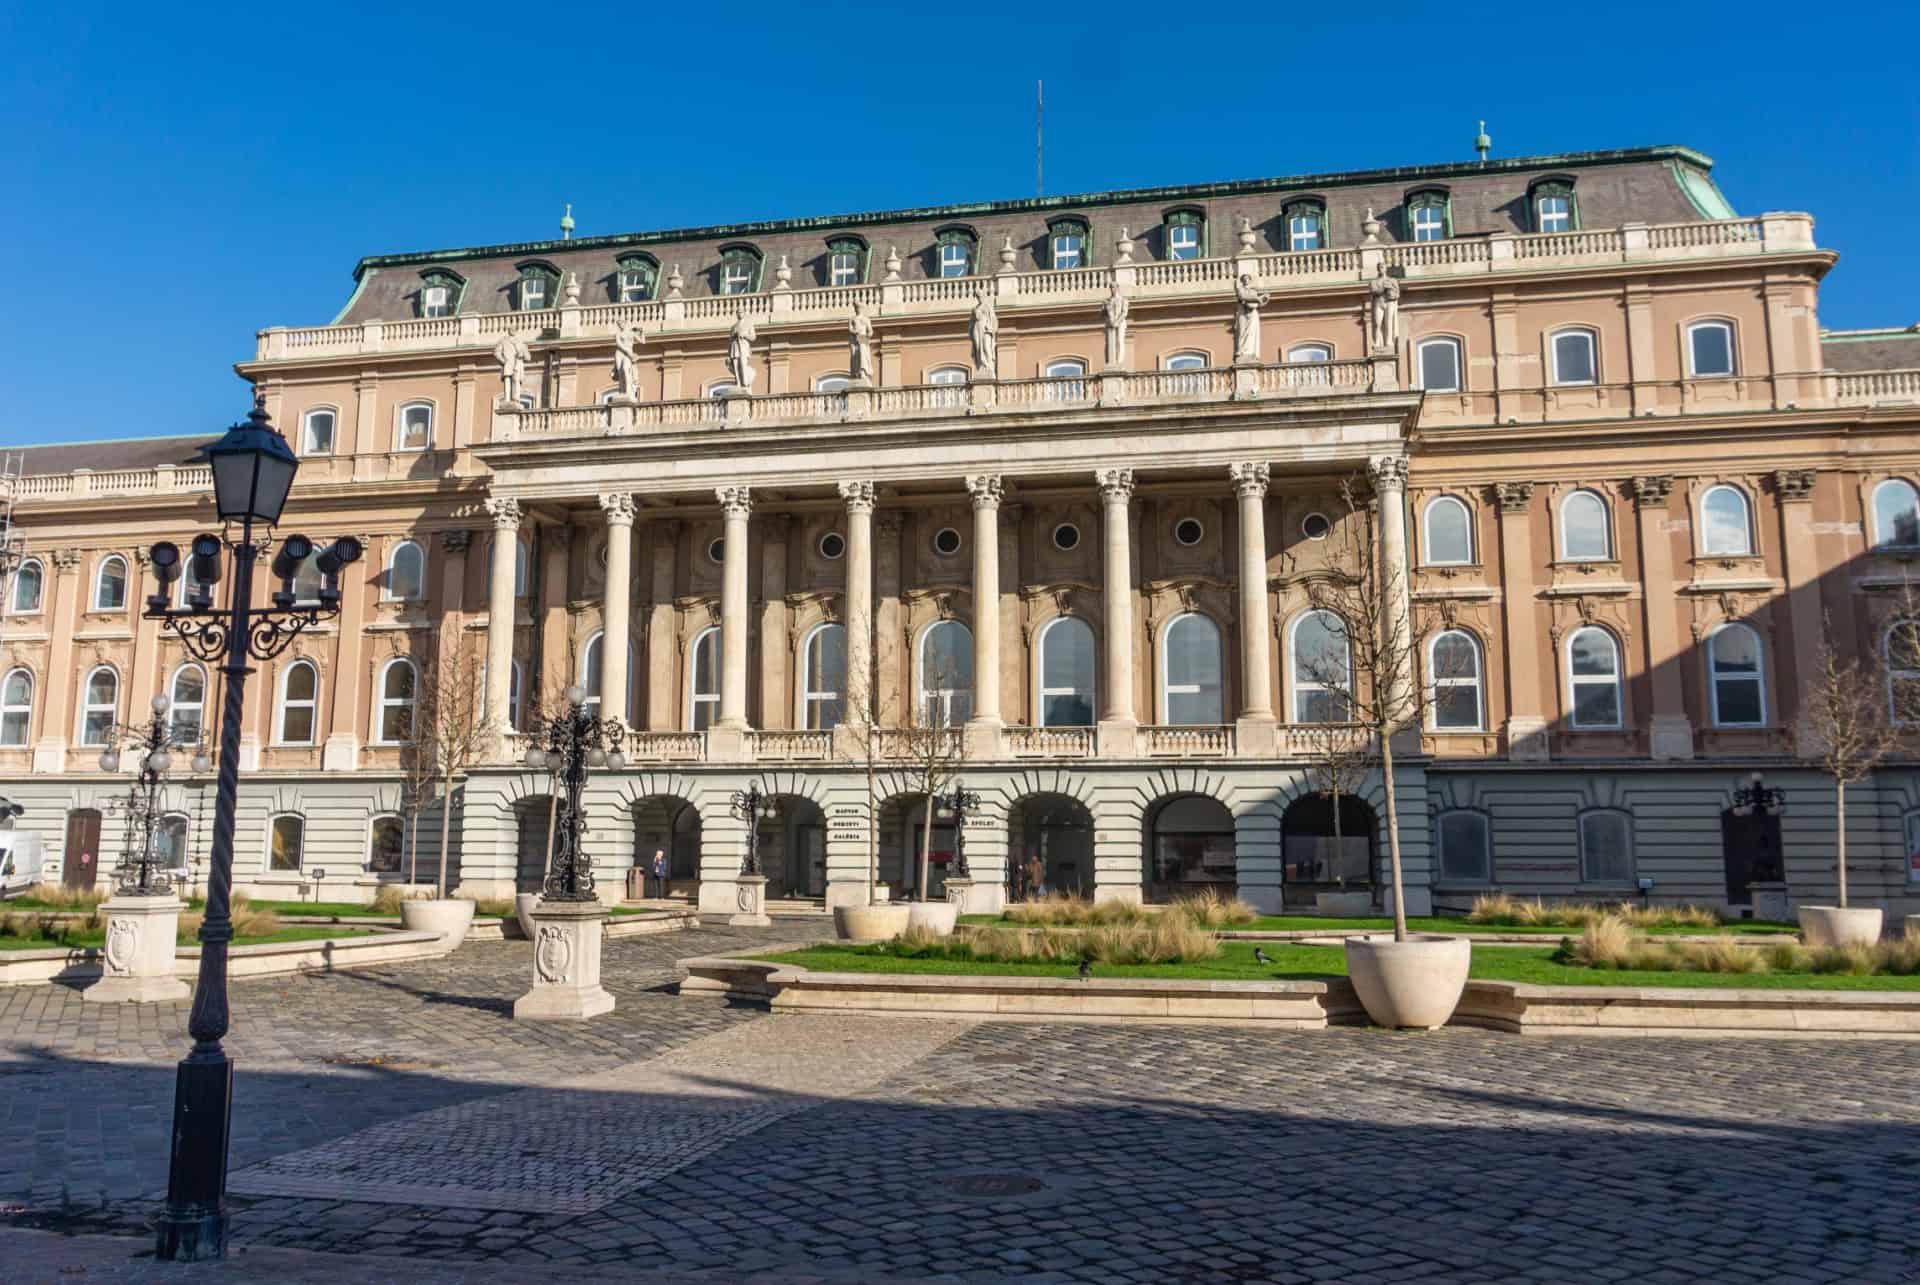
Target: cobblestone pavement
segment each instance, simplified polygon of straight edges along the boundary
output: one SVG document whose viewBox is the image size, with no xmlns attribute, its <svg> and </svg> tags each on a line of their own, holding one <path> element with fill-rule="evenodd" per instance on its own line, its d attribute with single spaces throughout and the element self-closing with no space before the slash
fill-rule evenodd
<svg viewBox="0 0 1920 1285">
<path fill-rule="evenodd" d="M 742 945 L 756 934 L 708 929 L 609 943 L 606 970 L 620 1010 L 585 1026 L 516 1025 L 505 1016 L 531 965 L 523 943 L 475 945 L 430 966 L 235 984 L 235 1168 L 351 1154 L 390 1122 L 417 1137 L 437 1119 L 582 1111 L 607 1131 L 606 1096 L 631 1085 L 634 1145 L 684 1135 L 684 1149 L 634 1184 L 597 1187 L 587 1213 L 482 1208 L 396 1189 L 381 1202 L 284 1195 L 233 1198 L 236 1249 L 307 1256 L 300 1274 L 390 1279 L 394 1256 L 423 1261 L 420 1280 L 487 1280 L 529 1264 L 707 1280 L 1228 1281 L 1920 1281 L 1920 1046 L 1911 1043 L 1527 1038 L 1482 1033 L 1264 1032 L 1236 1028 L 942 1023 L 846 1016 L 772 1015 L 664 993 L 674 958 Z M 142 1238 L 73 1241 L 69 1279 L 173 1280 L 173 1269 L 137 1263 L 154 1194 L 162 1187 L 172 1064 L 184 1048 L 184 1008 L 83 1007 L 74 992 L 36 987 L 0 993 L 0 1085 L 8 1090 L 0 1198 L 17 1202 L 13 1226 Z M 714 1098 L 771 1106 L 731 1133 L 691 1125 Z M 561 1183 L 500 1141 L 495 1188 Z M 797 940 L 826 926 L 783 922 L 757 939 Z M 61 1261 L 57 1248 L 33 1250 L 37 1265 Z"/>
</svg>

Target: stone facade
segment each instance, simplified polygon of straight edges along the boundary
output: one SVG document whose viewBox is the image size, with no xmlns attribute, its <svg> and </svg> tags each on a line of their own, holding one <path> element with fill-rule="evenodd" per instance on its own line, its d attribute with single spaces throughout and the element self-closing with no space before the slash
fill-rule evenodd
<svg viewBox="0 0 1920 1285">
<path fill-rule="evenodd" d="M 914 723 L 939 723 L 981 804 L 965 829 L 976 903 L 990 905 L 1032 882 L 1125 900 L 1226 887 L 1267 908 L 1376 872 L 1385 852 L 1377 772 L 1338 809 L 1313 793 L 1318 696 L 1299 631 L 1363 524 L 1397 573 L 1391 610 L 1421 641 L 1420 685 L 1435 696 L 1396 773 L 1411 909 L 1462 904 L 1478 890 L 1744 903 L 1746 849 L 1777 840 L 1723 820 L 1734 789 L 1759 769 L 1790 798 L 1777 838 L 1796 898 L 1831 885 L 1831 792 L 1795 758 L 1798 695 L 1826 633 L 1852 653 L 1880 647 L 1914 552 L 1895 511 L 1920 470 L 1912 431 L 1920 342 L 1820 330 L 1817 286 L 1834 260 L 1802 213 L 1732 218 L 1696 154 L 1656 149 L 726 229 L 368 259 L 340 325 L 265 332 L 241 370 L 304 459 L 286 528 L 365 540 L 338 622 L 308 634 L 248 685 L 238 865 L 243 887 L 352 897 L 393 878 L 405 667 L 484 655 L 488 708 L 515 718 L 455 806 L 455 877 L 478 894 L 529 888 L 545 851 L 546 780 L 515 767 L 530 712 L 576 681 L 630 726 L 626 769 L 593 778 L 589 842 L 607 889 L 658 848 L 706 909 L 733 911 L 746 836 L 729 798 L 753 780 L 780 803 L 761 833 L 772 894 L 864 899 L 871 809 L 880 879 L 897 890 L 918 882 Z M 92 834 L 68 820 L 124 790 L 96 770 L 89 732 L 180 681 L 180 649 L 140 617 L 142 549 L 210 524 L 206 471 L 178 441 L 32 451 L 12 498 L 27 560 L 10 583 L 0 655 L 30 686 L 0 738 L 0 780 L 64 864 Z M 1920 909 L 1907 834 L 1920 779 L 1902 758 L 1848 794 L 1854 897 Z M 190 779 L 172 785 L 192 855 L 205 851 L 212 791 Z M 439 861 L 436 813 L 417 826 L 423 867 Z M 966 276 L 939 275 L 963 224 Z"/>
</svg>

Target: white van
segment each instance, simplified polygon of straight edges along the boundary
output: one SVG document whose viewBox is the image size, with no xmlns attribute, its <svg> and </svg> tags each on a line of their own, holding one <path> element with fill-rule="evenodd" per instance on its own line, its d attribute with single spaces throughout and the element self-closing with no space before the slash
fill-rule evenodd
<svg viewBox="0 0 1920 1285">
<path fill-rule="evenodd" d="M 16 898 L 27 889 L 45 881 L 43 836 L 36 832 L 17 830 L 0 830 L 0 899 Z"/>
</svg>

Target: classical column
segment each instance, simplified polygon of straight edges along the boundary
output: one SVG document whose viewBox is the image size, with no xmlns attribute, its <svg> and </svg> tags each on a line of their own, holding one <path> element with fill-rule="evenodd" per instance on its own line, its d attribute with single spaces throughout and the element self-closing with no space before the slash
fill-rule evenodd
<svg viewBox="0 0 1920 1285">
<path fill-rule="evenodd" d="M 1772 474 L 1772 488 L 1778 502 L 1787 608 L 1792 649 L 1791 666 L 1784 666 L 1775 658 L 1772 691 L 1778 694 L 1782 707 L 1772 721 L 1785 725 L 1790 714 L 1794 717 L 1794 742 L 1797 747 L 1805 744 L 1803 691 L 1817 673 L 1823 626 L 1817 543 L 1813 528 L 1813 496 L 1818 476 L 1812 469 L 1779 469 Z"/>
<path fill-rule="evenodd" d="M 677 644 L 675 600 L 676 592 L 676 562 L 681 524 L 671 519 L 651 523 L 651 586 L 646 653 L 648 678 L 646 726 L 649 731 L 673 731 L 680 727 L 680 685 L 675 667 L 680 650 Z"/>
<path fill-rule="evenodd" d="M 629 709 L 628 685 L 631 615 L 631 570 L 634 500 L 631 493 L 613 492 L 597 496 L 608 525 L 602 626 L 601 679 L 600 683 L 602 716 L 627 722 Z"/>
<path fill-rule="evenodd" d="M 1369 461 L 1369 471 L 1378 501 L 1380 528 L 1380 587 L 1386 598 L 1386 623 L 1402 648 L 1414 648 L 1410 603 L 1410 569 L 1406 531 L 1406 493 L 1408 466 L 1405 456 L 1380 456 Z M 1396 721 L 1410 719 L 1414 706 L 1415 666 L 1410 663 L 1393 664 L 1388 696 Z"/>
<path fill-rule="evenodd" d="M 1652 709 L 1649 721 L 1649 749 L 1652 759 L 1690 759 L 1693 755 L 1692 727 L 1685 709 L 1680 667 L 1682 663 L 1672 565 L 1672 536 L 1667 528 L 1668 505 L 1673 479 L 1669 475 L 1633 477 L 1628 484 L 1636 504 L 1646 640 L 1645 661 L 1650 680 Z"/>
<path fill-rule="evenodd" d="M 1238 523 L 1240 540 L 1239 611 L 1242 670 L 1240 720 L 1270 723 L 1274 721 L 1269 643 L 1268 576 L 1264 503 L 1268 488 L 1269 464 L 1261 462 L 1236 462 L 1228 467 L 1238 500 Z"/>
<path fill-rule="evenodd" d="M 1102 499 L 1104 519 L 1103 580 L 1105 673 L 1101 677 L 1101 723 L 1131 727 L 1137 723 L 1134 699 L 1133 633 L 1134 619 L 1130 546 L 1130 501 L 1134 487 L 1133 470 L 1124 468 L 1098 470 L 1095 475 Z"/>
<path fill-rule="evenodd" d="M 1529 513 L 1535 484 L 1531 481 L 1500 481 L 1492 486 L 1499 515 L 1503 627 L 1503 647 L 1507 684 L 1507 756 L 1514 761 L 1547 761 L 1550 750 L 1546 719 L 1542 713 L 1542 693 L 1533 553 Z"/>
<path fill-rule="evenodd" d="M 724 523 L 721 642 L 722 668 L 719 716 L 715 726 L 733 730 L 747 729 L 746 710 L 749 608 L 748 589 L 749 518 L 751 511 L 750 487 L 741 485 L 716 488 L 716 495 L 723 509 Z"/>
<path fill-rule="evenodd" d="M 998 474 L 969 475 L 966 479 L 974 514 L 973 567 L 974 701 L 973 722 L 983 728 L 997 728 L 1002 722 L 1000 707 L 1000 651 L 998 523 L 1003 481 Z"/>
<path fill-rule="evenodd" d="M 83 606 L 80 596 L 85 592 L 78 573 L 80 558 L 77 548 L 59 548 L 45 555 L 53 571 L 45 584 L 43 608 L 50 632 L 47 665 L 37 678 L 43 694 L 39 714 L 39 739 L 35 741 L 33 770 L 36 774 L 65 772 L 77 684 L 84 680 L 85 669 L 74 652 L 73 639 Z"/>
<path fill-rule="evenodd" d="M 511 497 L 493 497 L 484 502 L 494 524 L 488 599 L 487 660 L 485 704 L 490 724 L 501 734 L 507 732 L 514 630 L 514 600 L 517 535 L 522 514 L 518 500 Z"/>
<path fill-rule="evenodd" d="M 872 681 L 873 585 L 872 519 L 874 508 L 874 487 L 871 481 L 842 481 L 837 487 L 847 506 L 847 530 L 845 615 L 847 635 L 845 698 L 843 705 L 847 723 L 866 724 L 869 711 L 877 706 L 876 684 Z"/>
</svg>

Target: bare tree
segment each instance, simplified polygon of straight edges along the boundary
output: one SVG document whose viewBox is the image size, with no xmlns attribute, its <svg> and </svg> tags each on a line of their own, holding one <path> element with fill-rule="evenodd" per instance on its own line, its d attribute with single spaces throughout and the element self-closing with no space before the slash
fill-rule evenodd
<svg viewBox="0 0 1920 1285">
<path fill-rule="evenodd" d="M 922 796 L 924 812 L 916 893 L 917 900 L 928 901 L 932 834 L 940 794 L 955 779 L 965 754 L 964 733 L 952 715 L 952 700 L 933 694 L 950 692 L 956 688 L 957 677 L 945 664 L 930 664 L 922 675 L 923 687 L 929 695 L 901 734 L 898 746 L 906 762 L 905 774 L 912 793 Z"/>
<path fill-rule="evenodd" d="M 867 810 L 867 903 L 873 904 L 878 882 L 878 766 L 885 756 L 883 742 L 886 733 L 878 726 L 878 648 L 870 645 L 862 649 L 850 649 L 843 717 L 835 736 L 836 749 L 864 769 Z M 866 658 L 864 666 L 853 663 L 863 650 Z"/>
<path fill-rule="evenodd" d="M 436 633 L 424 663 L 418 664 L 413 706 L 402 760 L 410 811 L 416 823 L 423 807 L 436 800 L 440 803 L 440 852 L 437 875 L 437 895 L 445 898 L 450 838 L 451 809 L 454 789 L 491 746 L 496 730 L 488 724 L 484 709 L 484 675 L 481 658 L 457 636 L 445 647 Z M 417 834 L 411 859 L 410 882 L 417 873 Z"/>
<path fill-rule="evenodd" d="M 1372 769 L 1377 756 L 1369 739 L 1346 722 L 1307 723 L 1301 730 L 1308 762 L 1307 773 L 1313 793 L 1328 799 L 1332 809 L 1337 883 L 1344 889 L 1343 840 L 1340 801 L 1343 795 L 1353 794 Z"/>
<path fill-rule="evenodd" d="M 1837 646 L 1830 612 L 1823 617 L 1822 639 L 1810 680 L 1803 685 L 1800 755 L 1834 780 L 1836 807 L 1836 857 L 1838 906 L 1848 906 L 1845 796 L 1847 785 L 1867 779 L 1879 762 L 1901 746 L 1899 722 L 1920 714 L 1920 692 L 1910 680 L 1904 684 L 1885 673 L 1870 647 L 1864 660 L 1843 660 Z M 1920 621 L 1897 619 L 1888 638 L 1890 651 L 1920 668 Z M 1908 667 L 1902 660 L 1895 660 L 1895 668 Z"/>
</svg>

